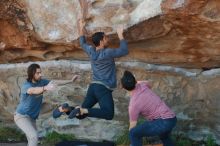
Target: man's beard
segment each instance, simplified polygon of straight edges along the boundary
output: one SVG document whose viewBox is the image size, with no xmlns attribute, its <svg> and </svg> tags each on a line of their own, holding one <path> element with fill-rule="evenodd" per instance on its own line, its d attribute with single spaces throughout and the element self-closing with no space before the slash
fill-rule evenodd
<svg viewBox="0 0 220 146">
<path fill-rule="evenodd" d="M 41 78 L 35 79 L 34 77 L 33 80 L 34 82 L 38 82 Z"/>
</svg>

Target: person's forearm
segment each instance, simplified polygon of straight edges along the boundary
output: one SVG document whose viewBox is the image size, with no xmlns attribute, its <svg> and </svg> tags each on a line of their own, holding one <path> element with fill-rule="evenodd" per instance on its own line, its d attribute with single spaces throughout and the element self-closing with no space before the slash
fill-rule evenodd
<svg viewBox="0 0 220 146">
<path fill-rule="evenodd" d="M 134 122 L 130 122 L 129 129 L 129 131 L 136 126 L 137 122 L 138 121 L 132 121 Z"/>
<path fill-rule="evenodd" d="M 80 31 L 79 35 L 81 36 L 84 36 L 84 29 L 80 29 L 79 33 Z"/>
<path fill-rule="evenodd" d="M 77 22 L 79 22 L 78 25 L 78 31 L 80 36 L 83 36 L 85 33 L 85 20 L 81 19 Z"/>
<path fill-rule="evenodd" d="M 28 89 L 27 92 L 28 94 L 32 95 L 33 94 L 37 94 L 35 95 L 40 94 L 41 94 L 45 91 L 44 86 L 40 87 L 33 87 Z"/>
<path fill-rule="evenodd" d="M 82 35 L 81 37 L 80 35 L 80 39 L 79 37 L 81 47 L 83 47 L 84 44 L 86 44 L 86 40 L 84 35 Z"/>
<path fill-rule="evenodd" d="M 118 34 L 119 39 L 120 41 L 124 39 L 124 38 L 123 34 Z"/>
<path fill-rule="evenodd" d="M 127 55 L 128 53 L 128 49 L 127 42 L 126 41 L 122 39 L 121 41 L 120 39 L 120 48 L 119 48 L 121 56 L 122 55 Z"/>
<path fill-rule="evenodd" d="M 120 47 L 116 49 L 109 49 L 108 51 L 108 55 L 112 57 L 116 57 L 114 58 L 119 57 L 120 57 L 124 56 L 128 54 L 128 50 L 127 43 L 125 40 L 121 40 L 120 43 Z"/>
<path fill-rule="evenodd" d="M 123 32 L 124 26 L 120 25 L 117 29 L 117 33 L 120 40 L 123 40 L 124 38 L 123 34 L 124 30 Z"/>
<path fill-rule="evenodd" d="M 86 32 L 85 27 L 85 26 L 81 28 L 79 28 L 79 34 L 80 36 L 84 36 L 85 34 L 85 30 Z"/>
<path fill-rule="evenodd" d="M 130 124 L 129 129 L 129 131 L 136 126 L 131 126 Z"/>
<path fill-rule="evenodd" d="M 85 36 L 80 36 L 80 40 L 79 38 L 80 42 L 80 46 L 84 49 L 83 50 L 88 53 L 86 54 L 89 54 L 91 48 L 90 47 L 86 42 Z"/>
<path fill-rule="evenodd" d="M 58 86 L 67 84 L 72 83 L 74 82 L 71 80 L 53 80 L 54 84 L 58 85 Z"/>
</svg>

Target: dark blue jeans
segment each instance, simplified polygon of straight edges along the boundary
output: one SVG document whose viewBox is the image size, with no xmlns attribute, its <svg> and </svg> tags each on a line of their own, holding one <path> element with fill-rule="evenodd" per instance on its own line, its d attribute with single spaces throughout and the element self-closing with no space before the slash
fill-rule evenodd
<svg viewBox="0 0 220 146">
<path fill-rule="evenodd" d="M 134 146 L 142 146 L 142 137 L 148 137 L 155 136 L 159 136 L 163 144 L 163 146 L 174 146 L 174 145 L 170 137 L 170 134 L 173 128 L 176 124 L 177 118 L 176 120 L 176 116 L 175 118 L 165 119 L 159 119 L 151 121 L 147 121 L 142 124 L 138 125 L 130 130 L 129 135 L 129 137 L 131 141 L 131 145 Z"/>
<path fill-rule="evenodd" d="M 112 120 L 114 115 L 114 103 L 112 95 L 112 90 L 111 90 L 107 88 L 103 85 L 95 83 L 91 83 L 93 84 L 90 84 L 88 89 L 87 94 L 84 101 L 82 105 L 82 108 L 87 108 L 89 113 L 88 114 L 89 117 L 102 118 L 100 119 Z M 91 108 L 97 103 L 98 103 L 100 107 L 101 108 Z"/>
</svg>

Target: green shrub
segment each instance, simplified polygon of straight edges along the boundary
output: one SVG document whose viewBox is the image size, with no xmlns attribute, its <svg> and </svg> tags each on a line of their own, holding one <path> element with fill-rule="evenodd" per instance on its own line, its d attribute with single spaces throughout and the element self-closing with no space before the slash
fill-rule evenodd
<svg viewBox="0 0 220 146">
<path fill-rule="evenodd" d="M 75 139 L 75 136 L 72 134 L 60 134 L 54 131 L 53 132 L 46 134 L 45 138 L 42 140 L 42 144 L 45 145 L 55 145 L 55 144 L 65 140 L 70 141 Z"/>
<path fill-rule="evenodd" d="M 186 139 L 178 139 L 180 140 L 176 141 L 176 145 L 179 146 L 192 146 L 192 144 L 190 140 Z"/>
<path fill-rule="evenodd" d="M 7 127 L 0 127 L 0 142 L 12 142 L 17 141 L 21 142 L 22 141 L 26 141 L 26 137 L 25 134 L 24 134 L 16 129 L 15 128 Z"/>
<path fill-rule="evenodd" d="M 205 144 L 206 142 L 206 146 L 216 146 L 216 142 L 212 135 L 209 135 L 206 139 Z"/>
<path fill-rule="evenodd" d="M 117 138 L 116 143 L 118 145 L 129 145 L 130 144 L 129 135 L 129 131 L 127 130 L 125 131 L 123 132 L 125 133 L 123 133 Z M 148 138 L 145 137 L 141 140 L 143 140 L 143 144 L 149 144 L 149 142 Z"/>
<path fill-rule="evenodd" d="M 130 144 L 129 135 L 129 131 L 127 130 L 125 130 L 124 133 L 123 133 L 117 138 L 116 143 L 118 145 L 129 145 Z"/>
</svg>

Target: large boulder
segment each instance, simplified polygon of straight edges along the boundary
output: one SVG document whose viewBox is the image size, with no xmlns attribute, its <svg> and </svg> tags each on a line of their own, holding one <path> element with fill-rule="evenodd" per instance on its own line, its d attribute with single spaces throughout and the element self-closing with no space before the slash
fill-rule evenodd
<svg viewBox="0 0 220 146">
<path fill-rule="evenodd" d="M 123 24 L 126 30 L 125 35 L 129 43 L 130 53 L 124 60 L 136 60 L 149 63 L 158 64 L 162 64 L 192 68 L 212 68 L 219 67 L 219 61 L 220 47 L 219 40 L 220 30 L 219 26 L 220 22 L 220 2 L 216 0 L 159 0 L 155 1 L 149 0 L 137 0 L 127 1 L 121 0 L 113 1 L 107 0 L 103 1 L 89 0 L 65 0 L 61 1 L 57 0 L 52 1 L 42 0 L 35 1 L 29 0 L 23 0 L 19 1 L 13 0 L 2 0 L 3 5 L 0 6 L 0 26 L 5 29 L 0 29 L 0 40 L 4 45 L 0 50 L 0 63 L 21 62 L 30 60 L 35 61 L 62 59 L 71 59 L 86 60 L 88 59 L 81 50 L 77 40 L 79 36 L 77 29 L 78 25 L 77 20 L 82 17 L 86 20 L 87 36 L 90 40 L 92 32 L 103 31 L 109 35 L 112 47 L 117 47 L 118 42 L 116 33 L 116 28 L 119 24 Z"/>
</svg>

